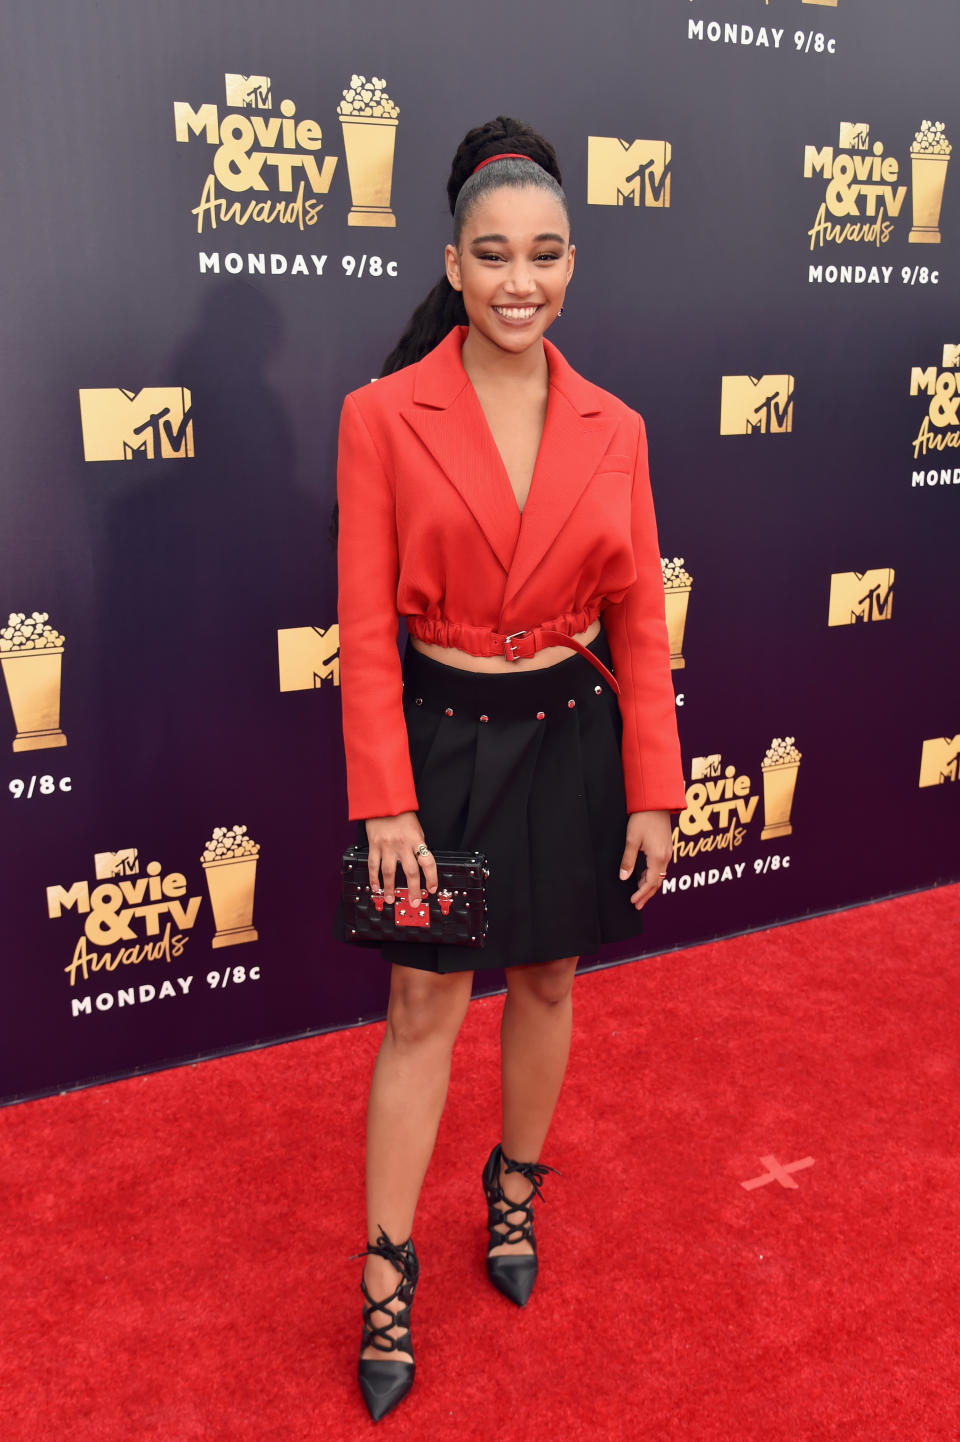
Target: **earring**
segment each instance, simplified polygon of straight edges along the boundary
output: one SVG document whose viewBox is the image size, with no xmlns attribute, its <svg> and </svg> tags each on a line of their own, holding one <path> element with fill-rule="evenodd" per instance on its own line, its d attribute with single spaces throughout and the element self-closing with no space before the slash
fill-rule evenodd
<svg viewBox="0 0 960 1442">
<path fill-rule="evenodd" d="M 563 317 L 564 312 L 564 308 L 562 305 L 557 314 L 557 318 Z"/>
</svg>

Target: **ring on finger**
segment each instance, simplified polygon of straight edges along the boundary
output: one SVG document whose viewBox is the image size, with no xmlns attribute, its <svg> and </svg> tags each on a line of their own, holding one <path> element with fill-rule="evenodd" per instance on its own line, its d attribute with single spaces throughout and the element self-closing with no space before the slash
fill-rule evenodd
<svg viewBox="0 0 960 1442">
<path fill-rule="evenodd" d="M 425 842 L 421 842 L 415 849 L 415 855 L 420 856 L 424 856 L 430 854 L 430 849 Z"/>
</svg>

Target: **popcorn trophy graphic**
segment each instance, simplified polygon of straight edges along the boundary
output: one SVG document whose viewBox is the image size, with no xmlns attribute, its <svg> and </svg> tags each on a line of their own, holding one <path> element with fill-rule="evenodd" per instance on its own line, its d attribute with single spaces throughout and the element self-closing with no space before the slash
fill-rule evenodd
<svg viewBox="0 0 960 1442">
<path fill-rule="evenodd" d="M 349 226 L 396 227 L 396 219 L 390 205 L 396 132 L 399 109 L 386 93 L 386 80 L 354 74 L 337 108 L 342 129 L 352 202 L 347 221 Z"/>
<path fill-rule="evenodd" d="M 0 660 L 17 731 L 11 747 L 15 752 L 65 746 L 68 740 L 60 727 L 61 665 L 65 638 L 48 624 L 48 613 L 35 612 L 28 618 L 25 613 L 10 613 L 7 626 L 0 628 Z"/>
<path fill-rule="evenodd" d="M 208 890 L 217 930 L 210 945 L 215 948 L 258 940 L 258 932 L 252 924 L 257 862 L 260 847 L 246 835 L 247 826 L 234 826 L 230 831 L 223 827 L 214 828 L 211 839 L 205 846 L 201 860 L 206 874 Z"/>
<path fill-rule="evenodd" d="M 788 737 L 784 739 L 775 738 L 768 749 L 762 763 L 765 823 L 760 835 L 763 840 L 792 834 L 790 818 L 801 754 L 794 744 L 794 738 Z"/>
<path fill-rule="evenodd" d="M 944 185 L 952 147 L 946 137 L 944 123 L 924 120 L 911 147 L 913 225 L 907 238 L 912 243 L 941 243 L 939 224 Z"/>
<path fill-rule="evenodd" d="M 670 659 L 671 670 L 685 668 L 685 660 L 682 654 L 683 642 L 692 578 L 684 567 L 684 558 L 675 557 L 671 559 L 661 557 L 662 574 L 665 594 L 666 617 L 671 654 Z"/>
</svg>

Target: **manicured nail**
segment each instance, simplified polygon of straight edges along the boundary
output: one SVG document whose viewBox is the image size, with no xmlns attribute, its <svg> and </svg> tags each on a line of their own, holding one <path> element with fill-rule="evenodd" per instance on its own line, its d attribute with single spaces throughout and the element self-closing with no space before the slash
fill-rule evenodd
<svg viewBox="0 0 960 1442">
<path fill-rule="evenodd" d="M 433 894 L 437 892 L 438 888 L 435 884 L 429 888 L 430 893 Z"/>
<path fill-rule="evenodd" d="M 630 872 L 626 868 L 621 868 L 619 873 L 620 879 L 626 879 L 630 876 Z"/>
</svg>

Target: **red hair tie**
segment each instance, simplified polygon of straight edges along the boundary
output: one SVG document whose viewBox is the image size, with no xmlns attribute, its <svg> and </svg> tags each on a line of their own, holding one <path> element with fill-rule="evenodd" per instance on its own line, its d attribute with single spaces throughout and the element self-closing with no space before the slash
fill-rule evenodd
<svg viewBox="0 0 960 1442">
<path fill-rule="evenodd" d="M 494 162 L 506 159 L 523 159 L 535 164 L 540 164 L 528 155 L 519 153 L 501 153 L 492 156 L 478 163 L 470 174 L 476 174 L 481 168 Z"/>
</svg>

